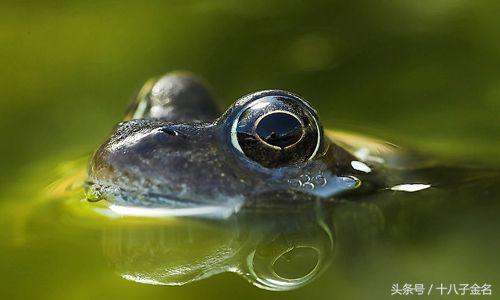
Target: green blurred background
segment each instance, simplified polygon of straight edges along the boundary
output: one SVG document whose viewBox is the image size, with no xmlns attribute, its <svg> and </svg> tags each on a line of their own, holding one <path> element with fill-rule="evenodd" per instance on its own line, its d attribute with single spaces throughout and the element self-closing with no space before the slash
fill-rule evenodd
<svg viewBox="0 0 500 300">
<path fill-rule="evenodd" d="M 39 174 L 63 161 L 91 153 L 122 117 L 131 97 L 148 78 L 174 70 L 188 70 L 201 76 L 211 83 L 222 107 L 226 107 L 242 95 L 259 89 L 276 88 L 291 90 L 309 100 L 318 110 L 325 127 L 339 128 L 376 136 L 453 160 L 485 165 L 500 165 L 500 26 L 498 1 L 435 0 L 365 1 L 198 1 L 1 1 L 0 6 L 0 131 L 2 135 L 0 146 L 0 199 L 6 199 L 39 188 L 25 177 L 37 168 Z M 53 281 L 46 279 L 20 295 L 38 295 L 42 298 L 133 297 L 161 296 L 166 290 L 136 285 L 123 292 L 131 284 L 104 273 L 105 266 L 99 256 L 85 272 L 86 264 L 78 263 L 81 252 L 99 254 L 98 250 L 69 239 L 63 234 L 38 244 L 36 249 L 15 250 L 30 264 L 42 266 L 64 264 Z M 235 276 L 223 275 L 224 280 L 211 279 L 190 288 L 190 293 L 168 289 L 169 293 L 176 298 L 218 297 L 217 289 L 206 290 L 207 286 L 223 287 L 227 293 L 238 294 L 246 283 Z M 3 279 L 10 274 L 29 287 L 46 275 L 43 268 L 21 271 L 6 263 L 9 257 L 5 253 Z M 437 261 L 445 257 L 451 266 L 461 260 L 449 256 L 449 249 L 463 246 L 460 238 L 449 243 L 437 244 L 430 258 Z M 371 289 L 378 288 L 381 295 L 388 295 L 389 285 L 378 287 L 366 283 L 365 290 L 343 290 L 340 294 L 354 297 L 369 294 Z M 417 269 L 422 260 L 416 247 L 399 258 Z M 369 278 L 382 264 L 367 264 L 363 279 Z M 311 290 L 323 295 L 322 289 L 328 287 L 328 281 L 321 281 Z M 97 240 L 97 233 L 69 231 L 74 234 Z M 338 282 L 354 280 L 343 272 L 332 277 Z M 96 276 L 89 286 L 80 284 L 92 275 Z M 255 291 L 246 296 L 262 297 L 264 292 Z M 14 296 L 21 288 L 17 286 L 6 295 Z M 298 291 L 297 297 L 308 295 L 307 291 Z M 394 257 L 395 253 L 385 253 L 383 257 Z M 70 255 L 72 247 L 81 250 Z"/>
<path fill-rule="evenodd" d="M 2 183 L 25 165 L 50 158 L 70 158 L 92 150 L 109 132 L 112 126 L 121 118 L 130 98 L 146 79 L 173 70 L 190 70 L 211 82 L 223 108 L 245 93 L 266 88 L 289 89 L 310 100 L 319 111 L 325 126 L 348 129 L 416 145 L 440 154 L 485 162 L 500 162 L 498 151 L 500 144 L 500 25 L 497 13 L 500 3 L 492 1 L 435 0 L 415 1 L 184 1 L 2 1 L 0 5 L 0 88 L 2 92 L 0 111 Z"/>
</svg>

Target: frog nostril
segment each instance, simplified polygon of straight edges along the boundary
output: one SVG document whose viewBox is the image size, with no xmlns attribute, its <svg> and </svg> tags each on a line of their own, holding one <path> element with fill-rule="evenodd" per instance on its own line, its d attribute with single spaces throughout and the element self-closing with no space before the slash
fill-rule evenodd
<svg viewBox="0 0 500 300">
<path fill-rule="evenodd" d="M 162 127 L 161 129 L 160 127 L 160 131 L 164 133 L 169 135 L 176 136 L 178 135 L 178 132 L 170 128 L 166 127 Z"/>
</svg>

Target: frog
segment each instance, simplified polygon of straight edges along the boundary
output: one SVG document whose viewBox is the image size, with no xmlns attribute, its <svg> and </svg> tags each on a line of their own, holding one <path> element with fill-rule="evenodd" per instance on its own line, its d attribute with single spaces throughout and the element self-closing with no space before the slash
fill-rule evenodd
<svg viewBox="0 0 500 300">
<path fill-rule="evenodd" d="M 112 210 L 119 214 L 152 216 L 181 215 L 202 215 L 216 217 L 226 217 L 241 210 L 260 210 L 299 207 L 315 201 L 333 201 L 340 196 L 349 197 L 384 188 L 383 174 L 375 166 L 382 158 L 376 154 L 387 148 L 387 144 L 374 140 L 364 139 L 360 148 L 349 135 L 324 130 L 317 112 L 307 100 L 292 92 L 276 89 L 258 91 L 242 96 L 222 113 L 209 86 L 201 79 L 187 72 L 173 72 L 147 82 L 129 108 L 123 121 L 116 126 L 108 139 L 97 148 L 89 163 L 87 184 L 89 200 L 107 200 Z M 365 150 L 355 154 L 352 149 Z"/>
<path fill-rule="evenodd" d="M 282 90 L 263 90 L 243 96 L 222 113 L 210 87 L 197 77 L 187 72 L 174 72 L 146 82 L 126 113 L 124 120 L 116 125 L 108 139 L 91 156 L 85 173 L 87 157 L 62 164 L 55 182 L 42 191 L 34 201 L 3 207 L 4 219 L 13 225 L 16 246 L 33 237 L 39 238 L 39 225 L 52 235 L 62 228 L 71 227 L 102 234 L 104 255 L 116 272 L 125 279 L 144 284 L 180 286 L 226 272 L 236 273 L 258 288 L 274 291 L 285 291 L 302 287 L 317 279 L 336 263 L 333 256 L 365 254 L 373 241 L 381 238 L 395 240 L 413 237 L 415 228 L 425 226 L 429 219 L 437 220 L 444 209 L 450 210 L 447 199 L 453 199 L 453 210 L 469 209 L 490 203 L 498 185 L 499 170 L 463 165 L 446 165 L 442 160 L 419 155 L 382 140 L 323 127 L 317 111 L 302 96 Z M 86 190 L 86 199 L 82 199 L 82 190 Z"/>
</svg>

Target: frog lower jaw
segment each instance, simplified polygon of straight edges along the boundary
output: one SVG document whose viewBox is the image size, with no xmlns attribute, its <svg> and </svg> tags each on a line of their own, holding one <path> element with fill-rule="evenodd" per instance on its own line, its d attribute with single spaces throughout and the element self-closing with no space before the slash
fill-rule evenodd
<svg viewBox="0 0 500 300">
<path fill-rule="evenodd" d="M 220 196 L 215 199 L 193 199 L 182 197 L 133 189 L 125 189 L 112 184 L 102 183 L 92 183 L 88 182 L 86 190 L 86 197 L 89 202 L 99 202 L 104 201 L 105 206 L 95 207 L 99 213 L 112 217 L 124 216 L 137 217 L 157 218 L 178 217 L 189 217 L 193 216 L 214 219 L 226 219 L 236 213 L 243 207 L 245 200 L 243 196 Z"/>
</svg>

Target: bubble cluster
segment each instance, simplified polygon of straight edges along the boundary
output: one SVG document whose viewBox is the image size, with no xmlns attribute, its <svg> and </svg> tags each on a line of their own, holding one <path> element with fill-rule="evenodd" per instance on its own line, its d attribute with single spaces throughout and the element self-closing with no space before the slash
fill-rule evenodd
<svg viewBox="0 0 500 300">
<path fill-rule="evenodd" d="M 290 179 L 289 178 L 288 182 L 292 187 L 296 188 L 300 188 L 308 190 L 313 190 L 318 187 L 322 187 L 326 185 L 328 182 L 325 176 L 321 174 L 311 175 L 313 174 L 304 173 L 306 174 L 301 174 L 298 178 Z"/>
</svg>

